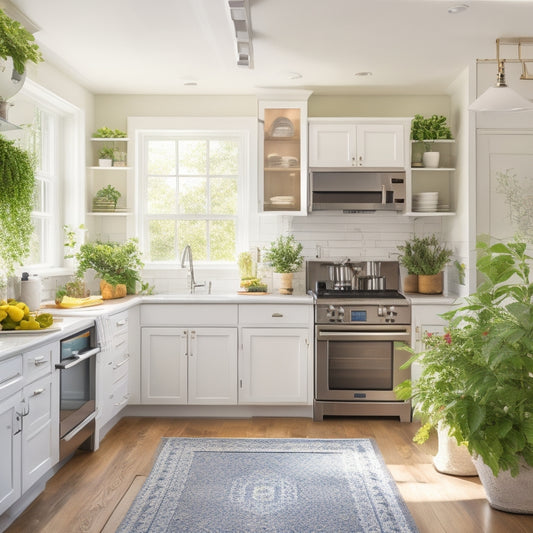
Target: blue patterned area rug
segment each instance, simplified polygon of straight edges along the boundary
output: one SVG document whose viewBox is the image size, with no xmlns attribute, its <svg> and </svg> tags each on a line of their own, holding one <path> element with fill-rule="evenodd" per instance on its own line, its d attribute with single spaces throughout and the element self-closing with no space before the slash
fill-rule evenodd
<svg viewBox="0 0 533 533">
<path fill-rule="evenodd" d="M 203 532 L 222 533 L 251 532 L 275 533 L 348 532 L 412 533 L 418 531 L 374 441 L 370 439 L 234 439 L 164 438 L 154 467 L 117 531 L 121 533 Z"/>
</svg>

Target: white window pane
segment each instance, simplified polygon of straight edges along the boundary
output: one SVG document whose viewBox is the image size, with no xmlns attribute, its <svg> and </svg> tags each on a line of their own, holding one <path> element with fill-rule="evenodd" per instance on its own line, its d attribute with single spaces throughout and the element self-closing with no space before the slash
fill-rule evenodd
<svg viewBox="0 0 533 533">
<path fill-rule="evenodd" d="M 171 177 L 154 177 L 152 176 L 148 178 L 147 191 L 147 212 L 150 214 L 172 214 L 176 212 L 176 179 Z"/>
<path fill-rule="evenodd" d="M 155 175 L 176 175 L 176 148 L 175 141 L 171 140 L 152 140 L 148 142 L 148 174 Z"/>
<path fill-rule="evenodd" d="M 178 222 L 178 237 L 180 245 L 180 249 L 182 249 L 188 244 L 190 245 L 193 253 L 194 260 L 204 261 L 208 259 L 207 254 L 207 222 L 203 220 L 183 220 Z"/>
<path fill-rule="evenodd" d="M 239 144 L 237 141 L 229 140 L 211 140 L 209 147 L 209 170 L 210 175 L 237 175 L 238 171 L 238 152 Z"/>
<path fill-rule="evenodd" d="M 210 261 L 236 261 L 236 222 L 233 220 L 216 220 L 210 222 L 209 230 L 210 242 Z"/>
<path fill-rule="evenodd" d="M 207 172 L 207 141 L 203 140 L 179 140 L 179 175 L 205 175 Z"/>
<path fill-rule="evenodd" d="M 179 197 L 180 213 L 185 214 L 207 214 L 207 203 L 206 194 L 207 180 L 204 178 L 179 178 Z"/>
<path fill-rule="evenodd" d="M 237 209 L 238 198 L 237 189 L 237 178 L 211 178 L 209 182 L 210 190 L 209 199 L 210 197 L 210 206 L 209 213 L 212 214 L 237 215 Z"/>
<path fill-rule="evenodd" d="M 177 256 L 176 243 L 176 223 L 172 220 L 151 220 L 149 224 L 149 255 L 151 261 L 165 261 L 176 260 Z"/>
</svg>

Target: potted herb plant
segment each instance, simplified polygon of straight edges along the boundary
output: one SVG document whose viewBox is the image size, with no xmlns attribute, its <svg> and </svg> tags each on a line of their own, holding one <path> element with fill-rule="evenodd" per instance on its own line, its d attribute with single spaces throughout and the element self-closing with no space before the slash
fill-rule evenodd
<svg viewBox="0 0 533 533">
<path fill-rule="evenodd" d="M 76 257 L 79 263 L 76 276 L 82 278 L 89 268 L 96 272 L 96 277 L 101 278 L 100 287 L 103 299 L 108 299 L 124 297 L 128 294 L 136 294 L 136 283 L 141 281 L 140 271 L 144 265 L 142 261 L 137 239 L 132 238 L 123 243 L 111 242 L 90 242 L 81 245 Z"/>
<path fill-rule="evenodd" d="M 292 283 L 293 275 L 301 266 L 303 262 L 302 250 L 304 245 L 295 241 L 294 235 L 285 236 L 280 235 L 277 240 L 272 242 L 269 249 L 266 250 L 265 257 L 265 261 L 273 268 L 274 272 L 282 274 L 281 279 L 281 284 L 279 290 L 280 294 L 292 294 L 293 290 Z"/>
<path fill-rule="evenodd" d="M 115 211 L 118 201 L 122 195 L 116 188 L 109 184 L 105 187 L 97 191 L 97 192 L 93 201 L 93 211 L 97 212 L 108 211 Z"/>
<path fill-rule="evenodd" d="M 435 234 L 424 237 L 416 237 L 397 247 L 400 252 L 399 256 L 399 261 L 407 270 L 409 274 L 417 276 L 418 282 L 418 292 L 425 294 L 441 294 L 443 289 L 442 269 L 451 259 L 453 251 L 441 245 Z"/>
<path fill-rule="evenodd" d="M 33 226 L 31 219 L 31 214 L 33 209 L 35 181 L 34 171 L 29 153 L 15 145 L 14 141 L 8 140 L 0 134 L 0 159 L 2 166 L 0 176 L 0 288 L 5 289 L 7 285 L 7 280 L 14 272 L 16 264 L 21 264 L 23 259 L 29 255 Z"/>
<path fill-rule="evenodd" d="M 34 36 L 22 26 L 19 22 L 12 19 L 0 8 L 0 58 L 4 61 L 5 65 L 0 71 L 0 101 L 4 102 L 19 91 L 22 87 L 25 79 L 26 62 L 40 63 L 43 59 L 38 46 L 35 42 Z"/>
<path fill-rule="evenodd" d="M 112 166 L 114 153 L 114 148 L 110 147 L 104 147 L 99 150 L 98 154 L 99 160 L 99 166 L 104 167 L 108 167 Z"/>
<path fill-rule="evenodd" d="M 425 415 L 430 426 L 443 420 L 458 443 L 465 442 L 473 458 L 491 506 L 508 512 L 533 513 L 531 490 L 533 482 L 533 303 L 533 284 L 530 279 L 530 263 L 533 259 L 526 254 L 526 243 L 515 239 L 512 243 L 490 245 L 479 242 L 477 268 L 483 279 L 476 292 L 466 298 L 463 305 L 443 315 L 448 321 L 448 330 L 445 336 L 435 341 L 427 351 L 415 356 L 411 360 L 419 359 L 423 367 L 419 380 L 415 384 L 403 383 L 398 390 L 401 399 L 411 397 L 418 411 Z M 424 438 L 424 427 L 418 436 Z"/>
<path fill-rule="evenodd" d="M 441 115 L 433 115 L 427 119 L 421 114 L 416 114 L 412 122 L 411 129 L 411 140 L 422 142 L 425 150 L 422 157 L 423 167 L 435 168 L 439 166 L 440 152 L 436 151 L 432 151 L 433 141 L 438 140 L 452 139 L 451 131 L 447 124 L 447 118 Z"/>
<path fill-rule="evenodd" d="M 111 129 L 105 126 L 97 129 L 93 134 L 93 138 L 103 139 L 122 138 L 126 139 L 127 135 L 125 131 L 118 129 Z"/>
</svg>

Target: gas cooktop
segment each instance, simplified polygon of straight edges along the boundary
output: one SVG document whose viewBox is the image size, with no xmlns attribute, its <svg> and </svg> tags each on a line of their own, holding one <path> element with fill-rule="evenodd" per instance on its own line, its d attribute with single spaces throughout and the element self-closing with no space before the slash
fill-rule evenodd
<svg viewBox="0 0 533 533">
<path fill-rule="evenodd" d="M 317 299 L 326 298 L 333 298 L 356 299 L 360 298 L 369 299 L 405 299 L 405 296 L 396 290 L 353 290 L 349 289 L 345 290 L 339 289 L 319 289 L 314 293 Z"/>
</svg>

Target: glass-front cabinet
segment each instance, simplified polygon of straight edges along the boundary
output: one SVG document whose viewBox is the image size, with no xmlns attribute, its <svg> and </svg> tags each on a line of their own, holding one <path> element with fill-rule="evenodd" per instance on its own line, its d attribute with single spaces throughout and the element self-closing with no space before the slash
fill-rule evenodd
<svg viewBox="0 0 533 533">
<path fill-rule="evenodd" d="M 259 120 L 259 159 L 260 163 L 259 206 L 259 211 L 263 213 L 286 213 L 294 215 L 307 215 L 307 102 L 310 92 L 306 91 L 298 91 L 298 100 L 284 100 L 260 99 L 258 112 Z"/>
</svg>

